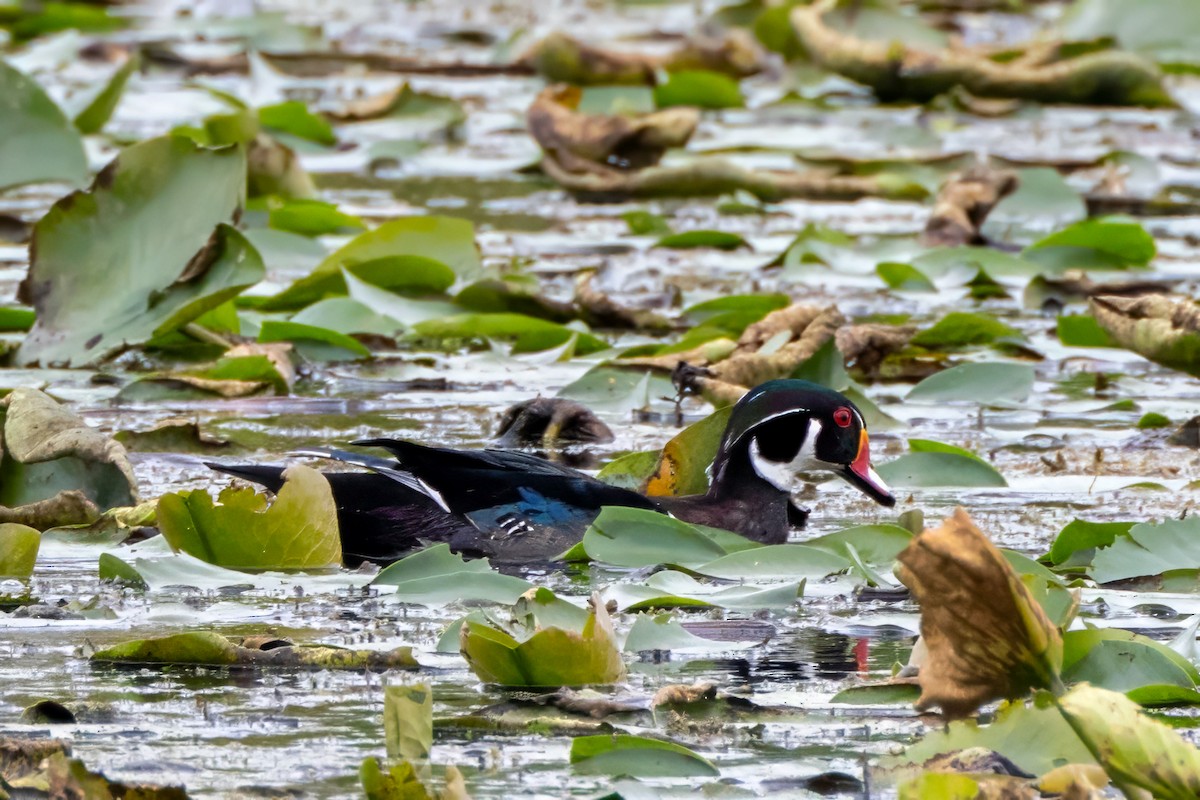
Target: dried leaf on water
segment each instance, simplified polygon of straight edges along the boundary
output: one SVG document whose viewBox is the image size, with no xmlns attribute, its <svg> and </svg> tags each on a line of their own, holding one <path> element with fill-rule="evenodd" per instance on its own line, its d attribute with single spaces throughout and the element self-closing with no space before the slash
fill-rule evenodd
<svg viewBox="0 0 1200 800">
<path fill-rule="evenodd" d="M 1159 364 L 1186 372 L 1194 376 L 1200 376 L 1200 308 L 1189 298 L 1154 294 L 1137 297 L 1099 296 L 1091 298 L 1089 305 L 1094 318 L 1113 338 L 1118 344 Z"/>
<path fill-rule="evenodd" d="M 921 632 L 929 653 L 919 672 L 922 694 L 917 706 L 921 710 L 937 704 L 948 718 L 965 717 L 989 700 L 1021 697 L 1032 688 L 1058 688 L 1063 656 L 1062 637 L 1001 553 L 974 524 L 961 507 L 939 527 L 924 530 L 899 556 L 898 578 L 910 589 L 921 608 Z"/>
</svg>

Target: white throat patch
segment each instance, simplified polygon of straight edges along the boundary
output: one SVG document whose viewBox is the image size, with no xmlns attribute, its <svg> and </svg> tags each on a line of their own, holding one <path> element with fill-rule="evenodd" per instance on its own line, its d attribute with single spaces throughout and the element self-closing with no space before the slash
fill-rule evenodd
<svg viewBox="0 0 1200 800">
<path fill-rule="evenodd" d="M 815 452 L 816 443 L 822 429 L 821 423 L 814 419 L 810 419 L 804 440 L 795 457 L 789 462 L 779 462 L 771 460 L 762 455 L 757 438 L 753 438 L 748 451 L 751 463 L 755 471 L 761 478 L 782 491 L 790 493 L 794 487 L 797 473 L 821 469 L 829 469 L 829 466 L 817 458 Z"/>
</svg>

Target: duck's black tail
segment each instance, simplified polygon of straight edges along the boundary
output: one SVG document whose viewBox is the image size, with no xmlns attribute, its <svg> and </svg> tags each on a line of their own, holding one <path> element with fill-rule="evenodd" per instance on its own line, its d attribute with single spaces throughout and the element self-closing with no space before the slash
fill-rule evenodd
<svg viewBox="0 0 1200 800">
<path fill-rule="evenodd" d="M 216 471 L 259 484 L 277 493 L 284 483 L 283 474 L 285 467 L 273 465 L 236 464 L 232 465 L 213 462 L 204 462 L 206 466 Z"/>
</svg>

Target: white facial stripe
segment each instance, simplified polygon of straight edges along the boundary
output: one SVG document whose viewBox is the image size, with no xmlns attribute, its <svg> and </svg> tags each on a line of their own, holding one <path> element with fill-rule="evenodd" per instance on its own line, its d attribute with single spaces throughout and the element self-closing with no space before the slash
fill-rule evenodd
<svg viewBox="0 0 1200 800">
<path fill-rule="evenodd" d="M 815 452 L 816 442 L 822 430 L 821 424 L 813 418 L 809 423 L 804 440 L 795 457 L 789 462 L 778 462 L 768 459 L 761 454 L 757 437 L 752 439 L 749 449 L 749 457 L 754 470 L 761 478 L 782 491 L 790 492 L 794 486 L 797 473 L 818 469 L 827 469 L 828 465 L 818 459 Z"/>
</svg>

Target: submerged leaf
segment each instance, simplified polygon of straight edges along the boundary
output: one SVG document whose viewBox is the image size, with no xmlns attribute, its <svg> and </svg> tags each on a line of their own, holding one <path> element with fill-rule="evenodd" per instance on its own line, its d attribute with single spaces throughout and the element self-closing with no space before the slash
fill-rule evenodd
<svg viewBox="0 0 1200 800">
<path fill-rule="evenodd" d="M 284 474 L 285 482 L 272 505 L 267 507 L 265 497 L 248 488 L 222 490 L 217 505 L 205 489 L 166 495 L 159 500 L 158 521 L 163 535 L 174 550 L 186 552 L 211 564 L 237 570 L 301 570 L 324 569 L 341 564 L 341 551 L 336 509 L 328 481 L 313 468 L 297 465 L 287 469 Z"/>
<path fill-rule="evenodd" d="M 997 548 L 976 527 L 961 507 L 938 528 L 926 529 L 898 556 L 902 566 L 896 574 L 910 589 L 921 608 L 921 632 L 929 655 L 920 668 L 921 697 L 918 709 L 938 705 L 949 719 L 966 716 L 988 700 L 1021 697 L 1031 688 L 1058 688 L 1063 655 L 1062 637 Z"/>
</svg>

